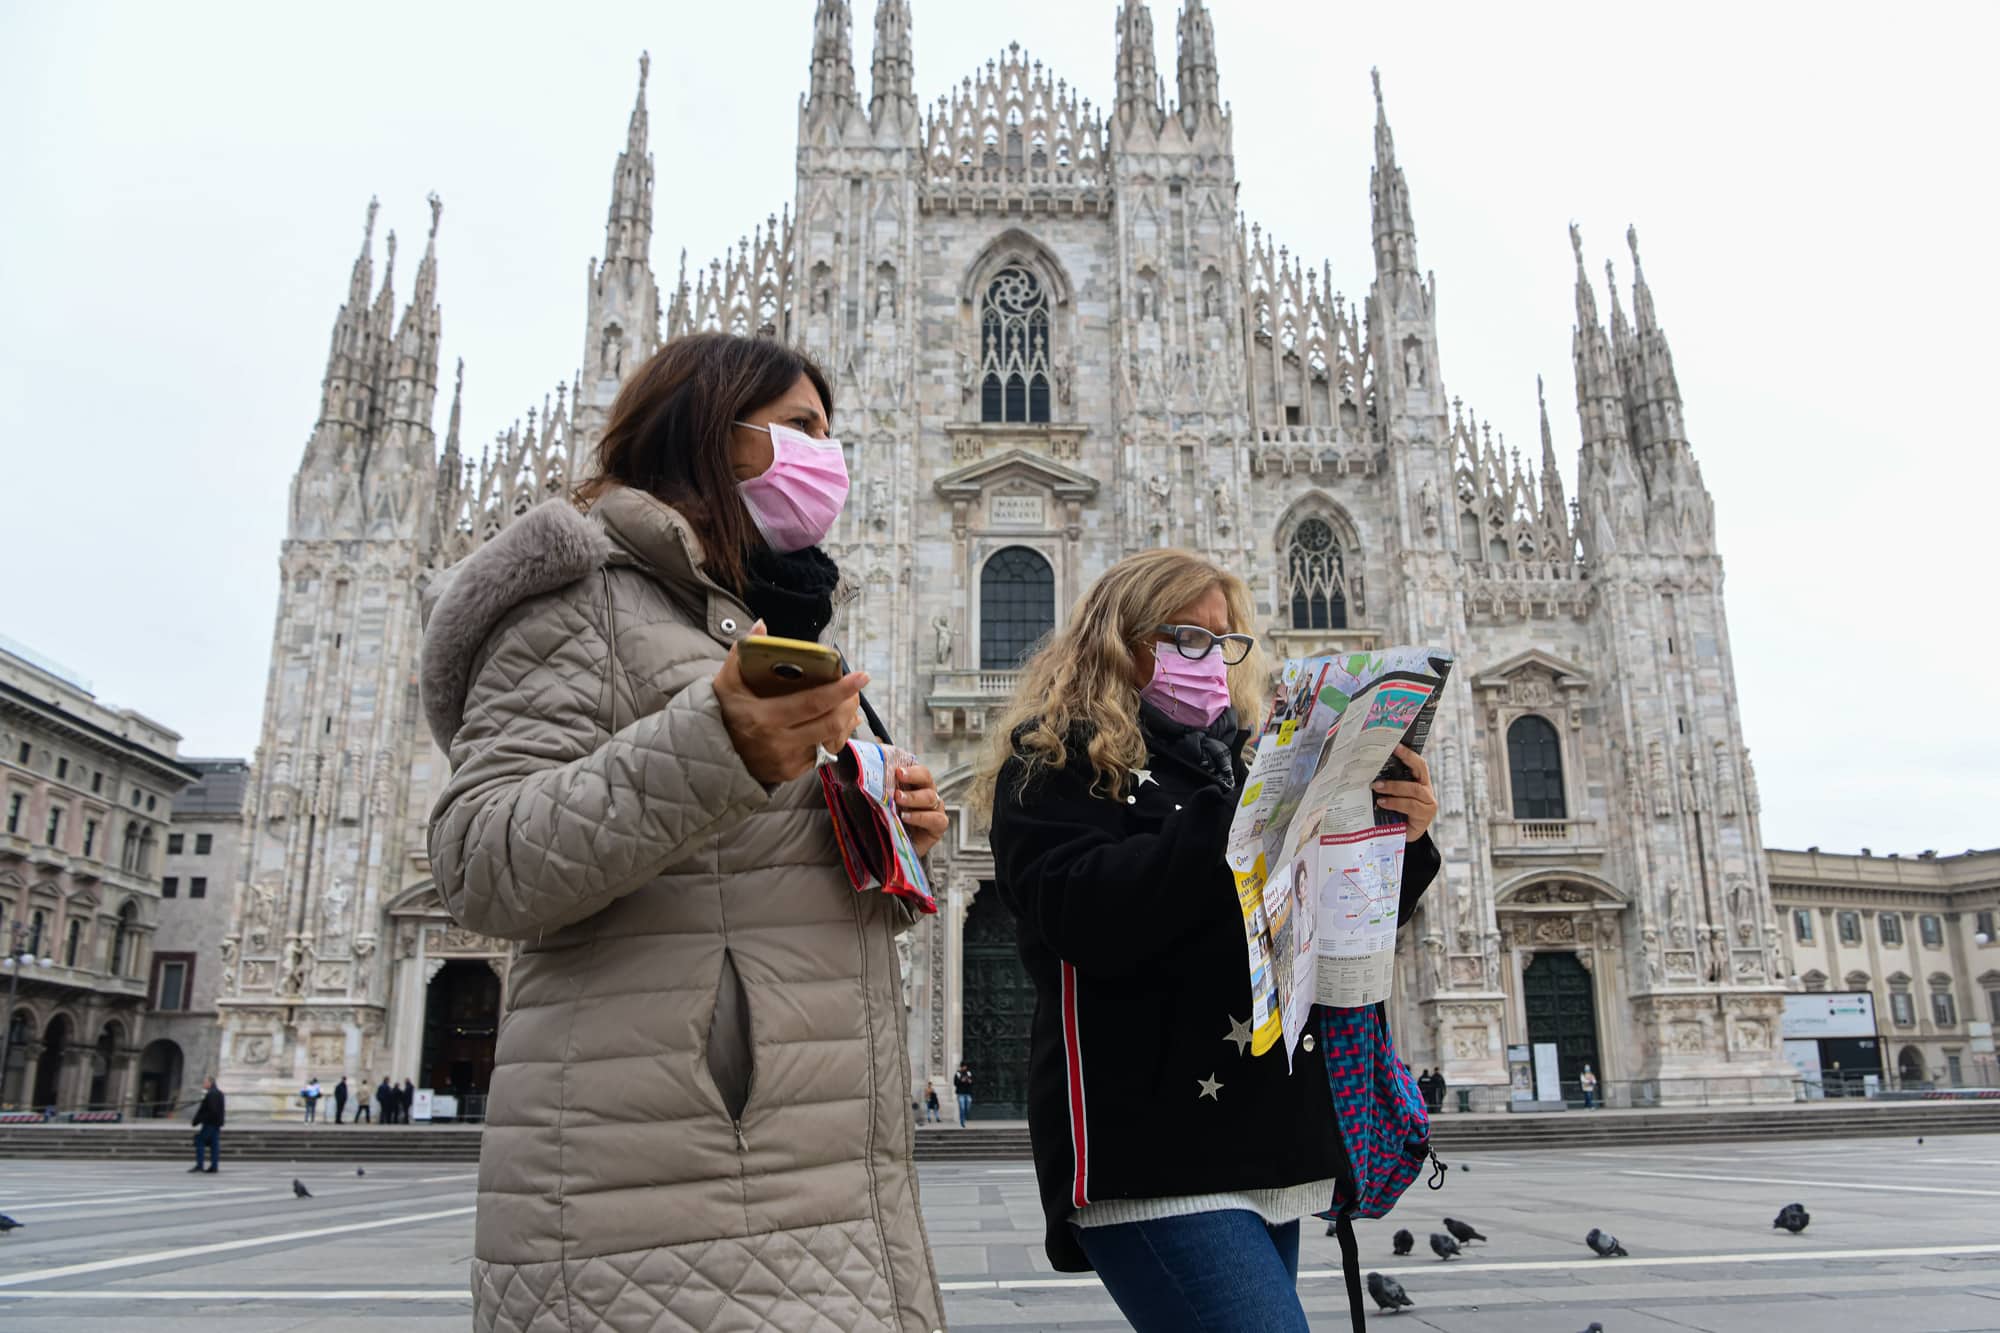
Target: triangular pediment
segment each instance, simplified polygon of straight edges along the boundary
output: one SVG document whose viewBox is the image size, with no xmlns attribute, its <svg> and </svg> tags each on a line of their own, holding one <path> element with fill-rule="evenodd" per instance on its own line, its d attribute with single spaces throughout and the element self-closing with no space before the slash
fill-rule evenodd
<svg viewBox="0 0 2000 1333">
<path fill-rule="evenodd" d="M 1591 675 L 1579 666 L 1540 649 L 1529 649 L 1481 672 L 1474 679 L 1475 687 L 1489 689 L 1505 688 L 1511 680 L 1525 673 L 1539 671 L 1552 677 L 1556 685 L 1567 688 L 1586 686 L 1591 683 Z"/>
<path fill-rule="evenodd" d="M 1059 498 L 1070 500 L 1090 500 L 1097 492 L 1100 484 L 1095 478 L 1023 449 L 1015 448 L 991 458 L 982 459 L 939 477 L 934 484 L 937 494 L 948 499 L 975 499 L 993 487 L 1009 482 L 1022 481 L 1047 490 Z"/>
</svg>

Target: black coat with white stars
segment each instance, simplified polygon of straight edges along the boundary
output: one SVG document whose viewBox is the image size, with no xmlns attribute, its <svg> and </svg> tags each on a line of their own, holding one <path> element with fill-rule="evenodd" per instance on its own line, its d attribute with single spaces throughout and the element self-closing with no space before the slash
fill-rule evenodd
<svg viewBox="0 0 2000 1333">
<path fill-rule="evenodd" d="M 1091 793 L 1092 770 L 1077 741 L 1063 770 L 1042 773 L 1023 794 L 1015 762 L 1002 770 L 991 830 L 997 890 L 1019 923 L 1019 952 L 1037 990 L 1029 1070 L 1029 1119 L 1050 1260 L 1060 1272 L 1090 1268 L 1068 1219 L 1087 1202 L 1285 1187 L 1348 1175 L 1325 1070 L 1301 1048 L 1290 1071 L 1278 1046 L 1257 1057 L 1248 1051 L 1251 1002 L 1244 925 L 1224 850 L 1245 768 L 1240 754 L 1248 738 L 1230 719 L 1205 733 L 1175 724 L 1147 707 L 1141 713 L 1149 757 L 1128 791 L 1111 797 Z M 1407 921 L 1440 863 L 1428 833 L 1406 853 L 1400 920 Z"/>
</svg>

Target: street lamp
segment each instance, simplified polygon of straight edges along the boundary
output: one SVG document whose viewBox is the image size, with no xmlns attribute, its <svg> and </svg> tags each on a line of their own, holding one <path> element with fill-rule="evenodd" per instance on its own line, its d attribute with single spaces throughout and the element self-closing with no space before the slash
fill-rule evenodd
<svg viewBox="0 0 2000 1333">
<path fill-rule="evenodd" d="M 24 943 L 29 933 L 26 923 L 17 920 L 11 924 L 9 946 L 0 963 L 8 968 L 9 976 L 8 1000 L 4 1020 L 0 1022 L 0 1085 L 4 1085 L 9 1060 L 19 982 L 22 970 L 29 966 L 54 967 L 53 957 L 36 958 L 33 952 Z"/>
</svg>

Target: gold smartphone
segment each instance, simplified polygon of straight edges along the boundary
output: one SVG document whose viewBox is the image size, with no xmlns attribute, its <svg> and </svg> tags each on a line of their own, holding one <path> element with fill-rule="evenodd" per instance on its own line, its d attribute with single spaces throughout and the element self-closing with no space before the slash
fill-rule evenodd
<svg viewBox="0 0 2000 1333">
<path fill-rule="evenodd" d="M 765 697 L 779 696 L 839 681 L 844 675 L 840 653 L 822 644 L 778 637 L 751 635 L 738 641 L 739 664 L 747 687 L 755 694 Z"/>
</svg>

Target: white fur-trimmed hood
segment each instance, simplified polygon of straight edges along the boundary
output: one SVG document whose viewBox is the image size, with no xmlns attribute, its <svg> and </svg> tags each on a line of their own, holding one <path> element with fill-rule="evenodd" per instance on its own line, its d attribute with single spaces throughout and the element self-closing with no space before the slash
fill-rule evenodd
<svg viewBox="0 0 2000 1333">
<path fill-rule="evenodd" d="M 426 722 L 439 748 L 447 753 L 460 724 L 474 660 L 497 622 L 521 602 L 568 586 L 605 564 L 613 555 L 614 545 L 601 523 L 579 511 L 568 499 L 554 498 L 535 506 L 459 563 L 439 575 L 422 594 L 424 633 L 421 652 L 419 684 Z"/>
</svg>

